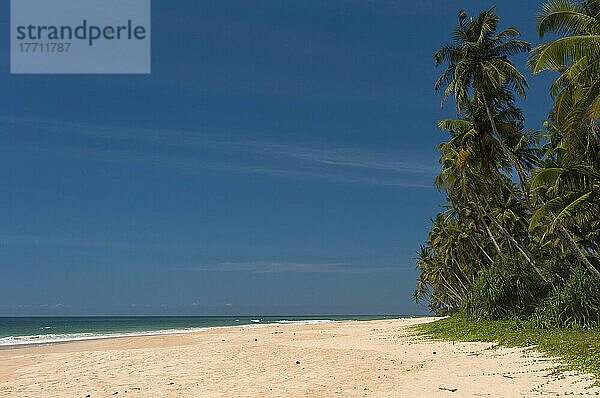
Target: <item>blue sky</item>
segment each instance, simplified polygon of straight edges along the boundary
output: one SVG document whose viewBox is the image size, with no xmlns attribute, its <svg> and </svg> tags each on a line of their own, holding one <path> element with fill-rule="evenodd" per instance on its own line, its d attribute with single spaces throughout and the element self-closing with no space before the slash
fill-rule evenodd
<svg viewBox="0 0 600 398">
<path fill-rule="evenodd" d="M 474 14 L 495 4 L 487 1 L 190 1 L 152 2 L 152 75 L 9 75 L 8 2 L 3 2 L 0 18 L 5 34 L 0 37 L 0 271 L 0 315 L 100 315 L 155 314 L 159 315 L 302 314 L 421 314 L 427 311 L 410 300 L 415 281 L 413 254 L 426 235 L 429 218 L 437 212 L 444 198 L 431 185 L 438 165 L 435 146 L 445 138 L 435 127 L 437 119 L 452 115 L 453 103 L 442 111 L 432 88 L 437 75 L 431 54 L 448 38 L 460 7 Z M 538 44 L 534 23 L 539 2 L 503 1 L 496 7 L 505 25 L 519 27 L 525 39 Z M 549 76 L 531 76 L 528 100 L 524 104 L 528 128 L 537 128 L 552 104 L 547 95 Z M 517 60 L 523 71 L 524 58 Z"/>
</svg>

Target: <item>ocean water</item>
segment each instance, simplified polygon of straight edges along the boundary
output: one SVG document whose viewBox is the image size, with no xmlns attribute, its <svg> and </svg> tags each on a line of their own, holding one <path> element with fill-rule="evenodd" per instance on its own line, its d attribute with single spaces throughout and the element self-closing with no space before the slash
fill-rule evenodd
<svg viewBox="0 0 600 398">
<path fill-rule="evenodd" d="M 163 317 L 142 316 L 138 317 L 0 317 L 0 349 L 12 348 L 35 345 L 118 337 L 125 337 L 183 333 L 228 327 L 259 327 L 271 324 L 308 324 L 347 321 L 361 321 L 390 318 L 397 318 L 401 316 L 325 316 L 287 317 L 283 316 L 273 317 Z"/>
</svg>

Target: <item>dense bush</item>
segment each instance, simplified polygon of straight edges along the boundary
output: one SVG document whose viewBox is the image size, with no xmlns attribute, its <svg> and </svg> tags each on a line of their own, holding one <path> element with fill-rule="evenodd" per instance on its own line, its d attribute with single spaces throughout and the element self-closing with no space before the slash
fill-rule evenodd
<svg viewBox="0 0 600 398">
<path fill-rule="evenodd" d="M 512 256 L 496 262 L 489 268 L 482 271 L 463 301 L 462 309 L 469 319 L 476 320 L 494 320 L 512 317 L 524 318 L 530 315 L 534 310 L 536 305 L 546 297 L 549 291 L 549 287 L 540 277 L 529 263 L 519 256 Z"/>
<path fill-rule="evenodd" d="M 557 327 L 580 328 L 600 328 L 600 283 L 584 269 L 571 257 L 565 256 L 547 262 L 544 267 L 548 275 L 554 275 L 552 283 L 545 283 L 531 265 L 519 256 L 512 256 L 496 262 L 489 268 L 481 271 L 475 283 L 471 286 L 462 303 L 461 311 L 471 320 L 495 320 L 511 318 L 529 318 L 538 327 L 544 328 Z"/>
<path fill-rule="evenodd" d="M 580 266 L 573 267 L 570 275 L 564 284 L 554 287 L 549 297 L 546 298 L 535 311 L 531 318 L 538 327 L 559 327 L 582 328 L 595 328 L 600 327 L 600 283 L 595 279 Z"/>
</svg>

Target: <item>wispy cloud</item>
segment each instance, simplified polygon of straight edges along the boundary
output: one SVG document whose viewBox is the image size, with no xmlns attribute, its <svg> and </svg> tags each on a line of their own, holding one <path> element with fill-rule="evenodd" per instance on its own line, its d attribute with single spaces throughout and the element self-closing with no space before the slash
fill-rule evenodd
<svg viewBox="0 0 600 398">
<path fill-rule="evenodd" d="M 192 267 L 176 267 L 171 269 L 181 271 L 225 272 L 271 273 L 344 273 L 353 274 L 376 273 L 402 270 L 398 267 L 357 267 L 334 263 L 305 263 L 256 261 L 254 262 L 225 262 L 212 265 Z"/>
<path fill-rule="evenodd" d="M 42 130 L 50 130 L 55 134 L 88 138 L 93 142 L 85 145 L 72 143 L 82 140 L 66 140 L 61 144 L 48 140 L 45 144 L 37 139 L 34 150 L 93 161 L 134 164 L 141 167 L 159 167 L 187 173 L 202 173 L 216 170 L 234 173 L 246 173 L 280 177 L 327 181 L 343 183 L 422 188 L 432 188 L 431 181 L 435 171 L 435 163 L 420 160 L 413 154 L 364 148 L 342 147 L 318 147 L 296 144 L 242 139 L 236 140 L 223 140 L 216 135 L 182 130 L 124 128 L 66 123 L 56 121 L 0 118 L 0 122 L 19 125 L 33 134 Z"/>
<path fill-rule="evenodd" d="M 430 164 L 412 162 L 404 160 L 405 154 L 391 152 L 377 151 L 361 148 L 314 148 L 303 146 L 295 146 L 282 144 L 271 142 L 246 142 L 244 145 L 246 149 L 265 155 L 270 155 L 275 157 L 290 158 L 308 162 L 331 166 L 335 166 L 401 173 L 432 174 L 435 170 L 434 165 Z"/>
</svg>

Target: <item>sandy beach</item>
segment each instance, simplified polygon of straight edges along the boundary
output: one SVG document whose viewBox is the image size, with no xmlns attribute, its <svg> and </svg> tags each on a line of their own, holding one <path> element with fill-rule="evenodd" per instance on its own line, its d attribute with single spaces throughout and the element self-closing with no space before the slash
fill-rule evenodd
<svg viewBox="0 0 600 398">
<path fill-rule="evenodd" d="M 0 397 L 108 397 L 245 397 L 268 396 L 318 397 L 341 396 L 414 397 L 517 397 L 554 396 L 558 394 L 595 395 L 600 392 L 600 388 L 587 388 L 591 383 L 586 375 L 557 374 L 551 369 L 558 363 L 538 354 L 517 349 L 489 349 L 493 344 L 426 341 L 414 335 L 409 326 L 435 318 L 422 318 L 302 325 L 276 325 L 257 328 L 231 328 L 184 334 L 98 340 L 0 351 Z"/>
</svg>

